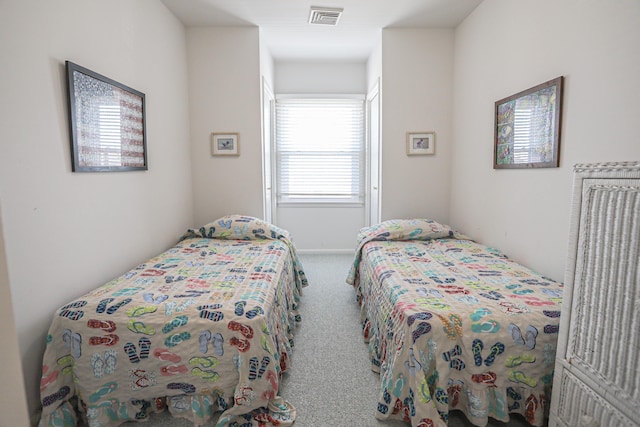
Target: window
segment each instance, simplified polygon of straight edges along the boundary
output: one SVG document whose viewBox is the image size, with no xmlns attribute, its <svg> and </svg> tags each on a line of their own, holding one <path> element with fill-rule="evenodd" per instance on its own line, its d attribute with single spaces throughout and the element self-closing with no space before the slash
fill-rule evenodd
<svg viewBox="0 0 640 427">
<path fill-rule="evenodd" d="M 541 159 L 532 159 L 533 151 L 536 147 L 531 144 L 532 138 L 532 113 L 531 102 L 527 99 L 520 99 L 516 101 L 516 107 L 514 113 L 513 155 L 514 163 L 522 163 L 539 162 Z"/>
<path fill-rule="evenodd" d="M 95 154 L 99 159 L 99 164 L 105 166 L 118 166 L 122 164 L 122 142 L 121 129 L 120 105 L 107 105 L 111 100 L 105 97 L 106 104 L 98 104 L 98 141 L 99 151 Z"/>
<path fill-rule="evenodd" d="M 277 196 L 277 203 L 363 203 L 364 158 L 364 99 L 308 99 L 286 98 L 276 100 L 276 124 L 275 129 Z"/>
</svg>

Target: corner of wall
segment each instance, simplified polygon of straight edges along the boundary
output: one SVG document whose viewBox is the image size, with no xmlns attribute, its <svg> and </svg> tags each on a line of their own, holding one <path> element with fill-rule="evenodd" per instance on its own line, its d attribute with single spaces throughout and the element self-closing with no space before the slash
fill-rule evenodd
<svg viewBox="0 0 640 427">
<path fill-rule="evenodd" d="M 1 206 L 0 207 L 0 341 L 3 346 L 3 360 L 0 366 L 0 381 L 4 384 L 11 384 L 11 387 L 3 387 L 0 391 L 0 426 L 25 426 L 30 424 L 29 420 L 24 380 L 22 374 L 22 368 L 14 317 L 4 242 Z M 38 416 L 37 412 L 34 417 Z"/>
</svg>

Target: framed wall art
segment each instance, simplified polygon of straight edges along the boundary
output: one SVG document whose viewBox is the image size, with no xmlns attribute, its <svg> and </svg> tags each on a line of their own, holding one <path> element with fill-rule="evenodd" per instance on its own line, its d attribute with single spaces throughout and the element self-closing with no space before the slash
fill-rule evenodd
<svg viewBox="0 0 640 427">
<path fill-rule="evenodd" d="M 435 132 L 418 132 L 414 133 L 410 132 L 407 135 L 407 155 L 433 155 L 435 152 Z"/>
<path fill-rule="evenodd" d="M 239 142 L 238 133 L 212 133 L 211 148 L 211 154 L 214 156 L 239 156 Z"/>
<path fill-rule="evenodd" d="M 76 64 L 66 60 L 69 116 L 73 172 L 98 172 L 148 170 L 147 159 L 145 111 L 145 94 Z"/>
<path fill-rule="evenodd" d="M 495 104 L 494 169 L 513 168 L 547 168 L 559 166 L 559 159 L 562 101 L 563 76 L 554 79 L 498 101 Z"/>
</svg>

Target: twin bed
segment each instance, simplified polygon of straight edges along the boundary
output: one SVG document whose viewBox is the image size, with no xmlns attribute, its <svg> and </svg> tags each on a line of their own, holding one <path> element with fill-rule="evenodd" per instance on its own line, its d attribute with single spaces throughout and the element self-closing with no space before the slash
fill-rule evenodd
<svg viewBox="0 0 640 427">
<path fill-rule="evenodd" d="M 446 226 L 427 220 L 411 220 L 391 220 L 360 231 L 355 261 L 346 281 L 354 286 L 361 309 L 363 333 L 368 345 L 372 366 L 382 377 L 376 416 L 380 419 L 402 419 L 417 427 L 446 426 L 450 410 L 461 410 L 474 425 L 485 426 L 489 417 L 508 422 L 510 413 L 520 413 L 531 425 L 542 426 L 548 409 L 553 373 L 563 286 L 513 262 L 497 250 L 476 243 Z"/>
<path fill-rule="evenodd" d="M 292 425 L 296 409 L 277 395 L 281 372 L 286 370 L 293 340 L 293 330 L 299 319 L 297 305 L 306 279 L 287 232 L 254 218 L 234 215 L 222 218 L 199 229 L 190 230 L 174 247 L 112 281 L 61 307 L 55 314 L 47 339 L 41 384 L 43 410 L 40 426 L 76 426 L 78 413 L 90 427 L 115 426 L 127 421 L 148 419 L 150 412 L 168 410 L 175 416 L 190 419 L 197 425 L 205 424 L 221 411 L 217 426 Z"/>
<path fill-rule="evenodd" d="M 288 232 L 254 218 L 235 215 L 221 218 L 199 229 L 190 229 L 174 247 L 110 282 L 61 307 L 54 316 L 47 339 L 41 385 L 43 411 L 39 427 L 78 425 L 78 413 L 90 427 L 115 426 L 130 420 L 146 420 L 151 413 L 168 409 L 174 416 L 190 419 L 198 426 L 218 417 L 216 427 L 287 426 L 295 421 L 295 408 L 277 394 L 281 375 L 288 367 L 301 289 L 308 284 Z M 520 266 L 496 250 L 479 244 L 445 226 L 428 220 L 390 220 L 361 230 L 356 256 L 347 280 L 355 289 L 361 308 L 363 332 L 369 345 L 372 367 L 382 375 L 376 418 L 402 419 L 416 427 L 446 426 L 449 410 L 461 410 L 475 425 L 486 425 L 488 417 L 507 422 L 510 413 L 521 413 L 530 424 L 542 427 L 550 395 L 563 286 Z"/>
</svg>

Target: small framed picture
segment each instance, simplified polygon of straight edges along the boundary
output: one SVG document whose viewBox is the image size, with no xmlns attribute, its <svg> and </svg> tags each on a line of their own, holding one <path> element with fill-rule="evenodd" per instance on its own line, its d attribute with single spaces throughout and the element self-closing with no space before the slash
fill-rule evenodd
<svg viewBox="0 0 640 427">
<path fill-rule="evenodd" d="M 211 152 L 212 156 L 239 156 L 239 145 L 238 133 L 212 133 L 211 148 Z"/>
<path fill-rule="evenodd" d="M 407 155 L 433 155 L 435 152 L 435 132 L 419 132 L 413 133 L 409 132 L 407 135 Z"/>
</svg>

